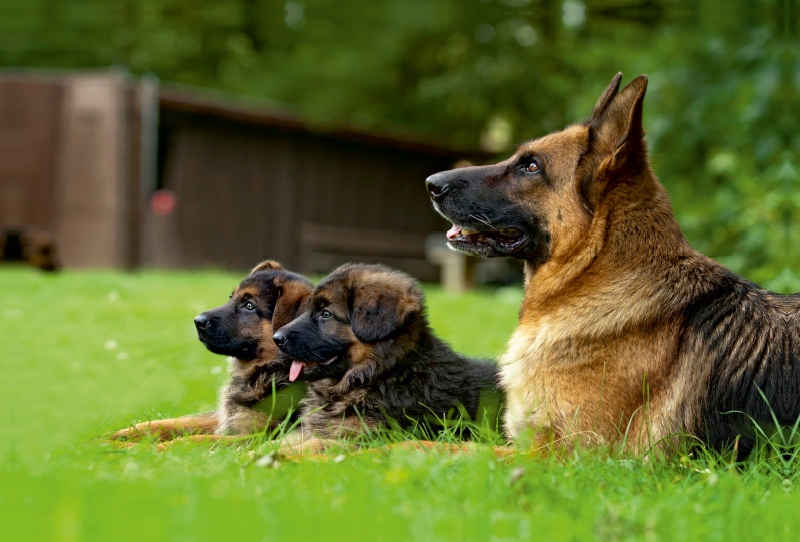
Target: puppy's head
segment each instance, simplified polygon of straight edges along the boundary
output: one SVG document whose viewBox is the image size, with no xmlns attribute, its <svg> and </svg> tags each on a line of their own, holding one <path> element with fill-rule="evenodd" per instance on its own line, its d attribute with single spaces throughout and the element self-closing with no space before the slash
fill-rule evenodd
<svg viewBox="0 0 800 542">
<path fill-rule="evenodd" d="M 435 209 L 454 224 L 447 234 L 449 246 L 456 250 L 484 257 L 509 256 L 540 265 L 551 259 L 565 258 L 585 240 L 596 210 L 621 186 L 631 186 L 650 171 L 642 124 L 642 105 L 647 83 L 646 76 L 639 76 L 619 92 L 621 74 L 617 74 L 599 99 L 590 118 L 563 130 L 522 144 L 509 159 L 493 165 L 468 167 L 438 173 L 426 179 L 426 185 Z M 635 195 L 628 189 L 628 197 Z"/>
<path fill-rule="evenodd" d="M 278 362 L 281 357 L 272 339 L 274 332 L 300 314 L 312 289 L 311 283 L 299 275 L 284 270 L 277 262 L 265 261 L 254 268 L 250 275 L 239 284 L 226 304 L 203 313 L 194 319 L 200 341 L 212 352 L 234 357 L 242 361 Z"/>
<path fill-rule="evenodd" d="M 302 376 L 309 381 L 325 378 L 363 383 L 386 369 L 393 363 L 391 357 L 378 352 L 388 342 L 408 335 L 413 325 L 424 321 L 424 296 L 418 283 L 408 275 L 380 265 L 347 264 L 337 269 L 319 283 L 309 299 L 304 313 L 275 334 L 274 340 L 283 353 L 293 360 L 290 372 L 290 381 Z"/>
</svg>

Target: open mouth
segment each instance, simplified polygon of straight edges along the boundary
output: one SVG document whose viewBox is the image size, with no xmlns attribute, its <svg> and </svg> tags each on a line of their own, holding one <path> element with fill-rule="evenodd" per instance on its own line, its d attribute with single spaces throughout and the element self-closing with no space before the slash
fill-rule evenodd
<svg viewBox="0 0 800 542">
<path fill-rule="evenodd" d="M 453 248 L 457 249 L 486 246 L 498 252 L 506 254 L 512 254 L 524 249 L 528 242 L 528 238 L 524 232 L 517 228 L 500 228 L 484 231 L 473 230 L 454 224 L 446 234 L 449 243 Z"/>
<path fill-rule="evenodd" d="M 296 360 L 292 360 L 289 373 L 289 379 L 291 383 L 301 377 L 306 368 L 310 366 L 326 366 L 331 364 L 337 360 L 338 356 L 334 356 L 323 362 L 309 362 Z"/>
</svg>

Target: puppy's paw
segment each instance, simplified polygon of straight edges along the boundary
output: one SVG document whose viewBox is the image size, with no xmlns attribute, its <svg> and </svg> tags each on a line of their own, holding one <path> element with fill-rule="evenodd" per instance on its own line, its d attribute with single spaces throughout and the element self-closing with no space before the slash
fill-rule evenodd
<svg viewBox="0 0 800 542">
<path fill-rule="evenodd" d="M 172 440 L 185 434 L 209 434 L 214 432 L 218 426 L 219 421 L 215 413 L 169 419 L 148 421 L 139 423 L 131 427 L 117 431 L 107 437 L 111 440 L 137 441 L 147 438 L 154 438 L 160 441 Z"/>
<path fill-rule="evenodd" d="M 293 433 L 287 437 L 279 450 L 283 455 L 316 455 L 323 454 L 331 450 L 344 450 L 348 451 L 357 449 L 356 445 L 339 440 L 318 438 L 305 436 L 300 433 Z"/>
</svg>

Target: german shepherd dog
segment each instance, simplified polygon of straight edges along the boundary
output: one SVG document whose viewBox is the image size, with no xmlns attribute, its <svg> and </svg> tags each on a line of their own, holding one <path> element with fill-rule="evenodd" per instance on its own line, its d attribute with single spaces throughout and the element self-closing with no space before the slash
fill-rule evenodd
<svg viewBox="0 0 800 542">
<path fill-rule="evenodd" d="M 381 265 L 345 264 L 323 279 L 313 291 L 303 314 L 277 331 L 273 338 L 286 357 L 292 359 L 289 380 L 303 378 L 309 382 L 309 390 L 301 415 L 303 436 L 321 438 L 348 438 L 394 424 L 406 428 L 425 428 L 423 435 L 434 425 L 460 413 L 472 420 L 491 422 L 492 409 L 498 408 L 491 400 L 499 398 L 497 366 L 493 363 L 471 360 L 456 353 L 433 333 L 427 321 L 424 295 L 417 281 L 405 274 Z"/>
<path fill-rule="evenodd" d="M 194 319 L 200 341 L 212 352 L 229 356 L 231 380 L 220 391 L 219 406 L 215 412 L 173 419 L 144 422 L 115 434 L 114 438 L 131 437 L 156 434 L 160 440 L 168 440 L 184 433 L 204 435 L 248 435 L 269 427 L 274 428 L 284 419 L 293 406 L 297 406 L 305 393 L 304 383 L 297 383 L 291 386 L 288 377 L 290 360 L 281 354 L 272 339 L 274 332 L 301 313 L 312 290 L 312 284 L 302 276 L 284 270 L 278 262 L 266 261 L 258 265 L 237 287 L 226 304 L 201 314 Z"/>
<path fill-rule="evenodd" d="M 619 443 L 630 449 L 643 450 L 655 443 L 678 443 L 677 434 L 688 434 L 714 449 L 738 448 L 740 458 L 753 449 L 755 440 L 754 422 L 762 427 L 793 426 L 800 413 L 800 298 L 765 291 L 690 248 L 677 224 L 666 193 L 651 168 L 642 123 L 642 109 L 648 78 L 640 75 L 620 91 L 618 73 L 600 97 L 589 119 L 523 145 L 507 160 L 494 165 L 463 168 L 434 174 L 425 182 L 436 210 L 454 224 L 447 234 L 450 248 L 483 257 L 513 257 L 525 262 L 525 292 L 518 325 L 500 362 L 502 384 L 507 392 L 506 430 L 513 439 L 532 433 L 535 444 L 562 438 L 587 443 Z"/>
</svg>

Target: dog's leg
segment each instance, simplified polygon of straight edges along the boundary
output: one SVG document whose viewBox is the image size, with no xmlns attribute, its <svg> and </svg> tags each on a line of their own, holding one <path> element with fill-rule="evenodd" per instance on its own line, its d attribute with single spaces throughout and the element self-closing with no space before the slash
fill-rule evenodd
<svg viewBox="0 0 800 542">
<path fill-rule="evenodd" d="M 216 413 L 211 413 L 170 419 L 142 422 L 131 427 L 116 432 L 108 437 L 112 440 L 140 440 L 149 436 L 155 437 L 159 442 L 173 439 L 187 433 L 191 435 L 209 435 L 215 432 L 219 424 L 219 419 Z"/>
</svg>

